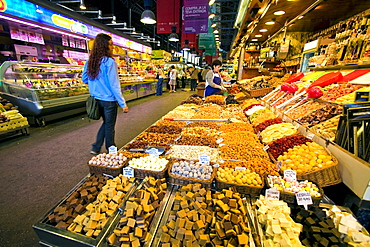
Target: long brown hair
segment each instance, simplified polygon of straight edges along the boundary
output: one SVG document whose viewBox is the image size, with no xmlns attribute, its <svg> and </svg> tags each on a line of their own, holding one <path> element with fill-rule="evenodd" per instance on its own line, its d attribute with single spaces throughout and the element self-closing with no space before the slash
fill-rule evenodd
<svg viewBox="0 0 370 247">
<path fill-rule="evenodd" d="M 100 67 L 101 61 L 104 56 L 108 57 L 112 57 L 111 51 L 109 47 L 109 42 L 112 38 L 108 35 L 103 33 L 99 33 L 94 40 L 93 46 L 90 54 L 88 64 L 88 68 L 87 72 L 90 79 L 96 79 L 98 76 L 100 71 Z"/>
</svg>

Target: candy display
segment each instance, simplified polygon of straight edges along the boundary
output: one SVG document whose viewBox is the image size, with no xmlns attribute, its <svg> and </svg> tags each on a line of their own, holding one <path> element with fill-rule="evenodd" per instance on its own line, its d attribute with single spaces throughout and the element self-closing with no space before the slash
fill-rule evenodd
<svg viewBox="0 0 370 247">
<path fill-rule="evenodd" d="M 290 149 L 282 155 L 278 157 L 277 161 L 282 161 L 282 165 L 281 170 L 291 169 L 296 171 L 298 176 L 300 174 L 312 172 L 319 169 L 323 169 L 335 165 L 333 158 L 323 147 L 318 144 L 313 142 L 310 142 L 299 146 L 296 146 Z"/>
<path fill-rule="evenodd" d="M 324 107 L 311 113 L 300 119 L 299 118 L 299 122 L 306 126 L 310 127 L 316 125 L 342 113 L 343 111 L 342 106 L 338 105 L 328 105 Z"/>
<path fill-rule="evenodd" d="M 331 141 L 334 141 L 335 137 L 336 137 L 337 129 L 341 114 L 336 116 L 312 127 L 311 126 L 311 130 L 317 133 L 327 139 Z"/>
<path fill-rule="evenodd" d="M 180 161 L 174 162 L 171 169 L 171 173 L 184 177 L 199 179 L 204 180 L 210 180 L 213 172 L 213 168 L 212 165 L 202 164 L 198 162 L 192 161 L 186 161 L 182 160 Z"/>
<path fill-rule="evenodd" d="M 229 183 L 234 183 L 240 185 L 245 185 L 257 187 L 261 187 L 263 186 L 263 182 L 261 176 L 255 172 L 250 172 L 252 171 L 248 169 L 242 170 L 238 170 L 225 167 L 225 168 L 220 167 L 217 171 L 217 178 L 221 181 L 223 181 Z"/>
<path fill-rule="evenodd" d="M 204 101 L 204 103 L 211 103 L 219 105 L 225 105 L 225 97 L 221 95 L 210 95 L 212 96 L 207 96 Z"/>
<path fill-rule="evenodd" d="M 351 93 L 361 88 L 362 87 L 358 85 L 348 84 L 350 83 L 346 84 L 338 84 L 330 88 L 320 99 L 326 101 L 333 102 L 337 99 L 341 97 Z"/>
<path fill-rule="evenodd" d="M 268 175 L 267 177 L 267 181 L 270 188 L 275 188 L 275 189 L 286 193 L 290 193 L 294 194 L 302 191 L 309 192 L 312 198 L 316 198 L 324 196 L 320 193 L 320 191 L 318 187 L 315 183 L 307 181 L 308 180 L 302 181 L 296 181 L 290 178 L 283 178 L 279 176 L 274 176 Z"/>
<path fill-rule="evenodd" d="M 278 139 L 273 142 L 269 144 L 269 147 L 268 152 L 272 155 L 274 159 L 276 159 L 281 155 L 282 155 L 290 149 L 296 146 L 297 146 L 308 143 L 308 142 L 312 142 L 312 140 L 302 135 L 293 135 L 291 136 L 285 137 Z"/>
<path fill-rule="evenodd" d="M 105 167 L 111 167 L 113 168 L 122 166 L 126 161 L 127 159 L 128 158 L 124 156 L 123 153 L 120 153 L 116 155 L 114 154 L 109 154 L 103 153 L 92 157 L 87 164 L 94 165 Z"/>
<path fill-rule="evenodd" d="M 293 119 L 297 119 L 301 118 L 306 115 L 313 111 L 314 111 L 322 108 L 327 105 L 324 103 L 309 101 L 302 105 L 289 112 L 289 113 L 286 114 Z"/>
<path fill-rule="evenodd" d="M 128 166 L 132 168 L 145 170 L 156 171 L 161 171 L 165 170 L 167 165 L 169 161 L 167 159 L 150 155 L 149 156 L 137 158 L 134 158 L 128 162 Z"/>
<path fill-rule="evenodd" d="M 269 119 L 262 122 L 257 125 L 253 125 L 255 126 L 255 129 L 257 133 L 262 131 L 269 126 L 274 124 L 278 124 L 283 122 L 281 118 L 272 118 L 274 119 Z"/>
<path fill-rule="evenodd" d="M 277 124 L 271 125 L 266 128 L 260 134 L 263 143 L 269 143 L 278 139 L 295 134 L 297 131 L 297 130 L 292 124 L 288 123 L 279 123 L 281 124 Z"/>
<path fill-rule="evenodd" d="M 217 149 L 212 148 L 204 146 L 191 146 L 173 145 L 169 151 L 168 153 L 168 157 L 173 158 L 183 159 L 192 160 L 199 160 L 199 156 L 202 155 L 206 155 L 210 157 L 210 161 L 216 163 L 218 159 L 218 153 Z"/>
</svg>

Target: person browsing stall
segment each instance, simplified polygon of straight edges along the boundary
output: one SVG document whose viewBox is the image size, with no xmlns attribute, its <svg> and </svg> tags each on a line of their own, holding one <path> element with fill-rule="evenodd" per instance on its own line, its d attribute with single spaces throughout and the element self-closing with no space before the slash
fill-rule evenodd
<svg viewBox="0 0 370 247">
<path fill-rule="evenodd" d="M 97 134 L 95 143 L 93 143 L 90 153 L 95 155 L 99 153 L 105 140 L 105 146 L 108 151 L 110 146 L 115 146 L 115 126 L 116 122 L 118 105 L 122 108 L 124 113 L 127 113 L 129 110 L 122 95 L 118 72 L 117 65 L 112 57 L 113 47 L 111 36 L 101 33 L 95 37 L 89 58 L 84 67 L 82 75 L 82 81 L 88 84 L 90 95 L 96 98 L 103 121 L 103 122 Z"/>
<path fill-rule="evenodd" d="M 206 75 L 206 80 L 205 97 L 218 93 L 225 90 L 225 89 L 222 84 L 222 79 L 220 74 L 219 73 L 220 70 L 222 65 L 222 62 L 218 60 L 214 60 L 212 64 L 212 69 L 208 71 L 208 72 Z"/>
</svg>

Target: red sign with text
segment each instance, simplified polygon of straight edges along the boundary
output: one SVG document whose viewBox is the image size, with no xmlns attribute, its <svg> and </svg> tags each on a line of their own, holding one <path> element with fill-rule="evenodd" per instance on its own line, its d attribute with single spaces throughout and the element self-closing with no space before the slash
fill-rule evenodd
<svg viewBox="0 0 370 247">
<path fill-rule="evenodd" d="M 157 33 L 172 33 L 171 26 L 175 26 L 178 33 L 180 29 L 180 25 L 181 9 L 180 0 L 157 0 L 157 11 L 156 15 L 157 21 Z"/>
</svg>

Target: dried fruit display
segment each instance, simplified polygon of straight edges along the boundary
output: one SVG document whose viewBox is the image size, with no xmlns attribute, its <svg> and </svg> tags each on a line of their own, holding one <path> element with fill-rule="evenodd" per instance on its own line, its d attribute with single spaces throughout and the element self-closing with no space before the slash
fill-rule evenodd
<svg viewBox="0 0 370 247">
<path fill-rule="evenodd" d="M 241 105 L 242 109 L 244 109 L 251 105 L 256 104 L 260 104 L 260 102 L 254 98 L 252 99 L 248 99 L 244 101 Z"/>
<path fill-rule="evenodd" d="M 281 155 L 288 151 L 288 149 L 290 149 L 296 146 L 303 145 L 301 144 L 305 144 L 308 142 L 312 142 L 312 140 L 302 135 L 294 135 L 290 136 L 278 139 L 273 142 L 269 144 L 269 147 L 268 152 L 276 159 Z"/>
<path fill-rule="evenodd" d="M 218 159 L 218 153 L 217 149 L 204 146 L 189 146 L 177 145 L 173 145 L 169 151 L 167 155 L 170 158 L 184 159 L 191 160 L 199 160 L 199 156 L 202 155 L 206 155 L 210 157 L 210 161 L 216 163 Z"/>
<path fill-rule="evenodd" d="M 277 170 L 277 166 L 271 162 L 268 158 L 264 158 L 264 159 L 254 161 L 253 163 L 251 162 L 243 161 L 239 161 L 221 160 L 219 163 L 221 168 L 222 167 L 234 169 L 236 167 L 244 167 L 248 169 L 253 172 L 257 173 L 263 177 L 268 174 L 275 175 L 279 175 L 278 171 Z"/>
<path fill-rule="evenodd" d="M 339 122 L 340 116 L 342 115 L 338 115 L 330 119 L 312 127 L 311 126 L 311 130 L 319 134 L 325 138 L 331 141 L 334 141 L 335 137 L 336 137 L 337 129 Z"/>
<path fill-rule="evenodd" d="M 256 132 L 260 132 L 262 131 L 269 126 L 274 124 L 278 124 L 283 122 L 281 118 L 272 118 L 274 119 L 269 119 L 265 121 L 260 123 L 257 125 L 255 127 Z"/>
<path fill-rule="evenodd" d="M 281 124 L 276 124 L 268 126 L 267 128 L 260 133 L 262 140 L 263 143 L 269 143 L 278 139 L 295 134 L 296 134 L 297 130 L 291 123 L 279 123 Z"/>
<path fill-rule="evenodd" d="M 184 135 L 198 137 L 203 137 L 210 136 L 214 137 L 218 136 L 218 130 L 213 129 L 205 127 L 187 127 L 183 129 L 181 133 L 182 137 Z"/>
<path fill-rule="evenodd" d="M 335 103 L 343 105 L 346 104 L 353 104 L 355 99 L 355 96 L 356 92 L 370 92 L 370 87 L 364 87 L 360 89 L 347 95 L 341 97 L 336 99 L 335 102 Z"/>
<path fill-rule="evenodd" d="M 247 131 L 254 132 L 254 130 L 251 124 L 244 122 L 234 122 L 236 123 L 232 123 L 224 124 L 220 125 L 220 131 L 226 133 L 234 132 Z"/>
<path fill-rule="evenodd" d="M 244 108 L 245 113 L 246 112 L 255 106 L 264 106 L 261 104 L 252 104 L 248 106 L 249 107 Z"/>
<path fill-rule="evenodd" d="M 219 136 L 222 144 L 234 144 L 248 142 L 255 142 L 259 143 L 259 140 L 256 134 L 250 131 L 238 131 L 236 132 L 230 132 Z"/>
<path fill-rule="evenodd" d="M 134 139 L 136 141 L 140 141 L 152 143 L 169 144 L 170 144 L 174 143 L 175 139 L 177 139 L 179 135 L 162 134 L 154 133 L 144 132 Z"/>
<path fill-rule="evenodd" d="M 210 95 L 212 96 L 207 96 L 204 101 L 204 103 L 211 103 L 219 105 L 225 105 L 225 97 L 221 95 Z"/>
<path fill-rule="evenodd" d="M 287 113 L 288 116 L 293 119 L 297 119 L 301 118 L 306 115 L 327 105 L 327 104 L 319 102 L 311 101 L 309 101 L 293 110 Z"/>
<path fill-rule="evenodd" d="M 150 154 L 137 152 L 120 151 L 119 151 L 119 153 L 121 153 L 130 160 L 130 159 L 135 158 L 148 156 Z"/>
<path fill-rule="evenodd" d="M 218 179 L 224 182 L 250 186 L 258 187 L 262 187 L 263 185 L 263 181 L 260 175 L 248 169 L 244 170 L 237 170 L 225 167 L 226 168 L 221 167 L 217 169 L 217 175 L 216 175 Z"/>
<path fill-rule="evenodd" d="M 188 127 L 206 127 L 212 129 L 218 130 L 220 127 L 220 125 L 210 121 L 195 121 L 190 123 L 189 124 L 185 126 Z"/>
<path fill-rule="evenodd" d="M 255 119 L 259 116 L 264 115 L 266 113 L 271 112 L 272 114 L 271 110 L 267 109 L 268 108 L 264 108 L 262 109 L 261 109 L 257 111 L 256 111 L 251 115 L 249 116 L 249 120 L 253 123 Z"/>
<path fill-rule="evenodd" d="M 151 126 L 145 131 L 147 132 L 158 133 L 175 134 L 180 134 L 182 130 L 182 128 L 174 126 Z"/>
<path fill-rule="evenodd" d="M 187 125 L 188 124 L 184 121 L 174 121 L 164 120 L 160 120 L 156 122 L 153 126 L 172 126 L 183 127 Z"/>
<path fill-rule="evenodd" d="M 309 142 L 309 143 L 294 147 L 284 154 L 278 157 L 277 161 L 282 161 L 282 165 L 281 170 L 283 171 L 289 169 L 295 170 L 298 174 L 296 175 L 309 173 L 335 165 L 334 159 L 332 157 L 323 147 L 318 144 L 314 142 Z"/>
<path fill-rule="evenodd" d="M 243 121 L 247 121 L 247 119 L 243 111 L 243 110 L 238 107 L 229 107 L 225 109 L 224 109 L 220 115 L 221 119 L 235 119 Z"/>
<path fill-rule="evenodd" d="M 275 119 L 276 117 L 276 116 L 272 111 L 268 110 L 269 111 L 262 112 L 264 113 L 257 116 L 257 117 L 253 119 L 253 121 L 251 120 L 253 124 L 253 126 L 256 126 L 261 123 L 267 121 L 265 120 Z"/>
<path fill-rule="evenodd" d="M 355 85 L 347 83 L 345 84 L 338 84 L 329 89 L 328 90 L 322 97 L 319 98 L 322 100 L 332 102 L 336 100 L 338 98 L 344 96 L 357 90 L 361 88 L 361 86 L 359 85 Z"/>
<path fill-rule="evenodd" d="M 249 116 L 253 115 L 254 113 L 262 109 L 268 109 L 260 104 L 257 105 L 253 106 L 253 107 L 246 111 L 245 112 L 246 115 Z"/>
<path fill-rule="evenodd" d="M 167 150 L 171 147 L 169 145 L 160 143 L 155 143 L 155 144 L 148 142 L 138 141 L 134 141 L 127 144 L 127 145 L 122 148 L 126 150 L 137 149 L 145 149 L 149 147 L 155 146 L 156 147 L 165 147 L 165 150 Z M 144 157 L 148 155 L 143 155 L 145 156 L 137 156 L 140 157 Z"/>
<path fill-rule="evenodd" d="M 281 104 L 294 97 L 294 94 L 289 94 L 287 95 L 278 101 L 274 104 L 271 105 L 273 106 L 277 106 Z"/>
<path fill-rule="evenodd" d="M 300 123 L 306 126 L 311 127 L 327 120 L 335 116 L 342 114 L 343 110 L 341 105 L 328 105 L 324 107 L 311 113 L 300 119 L 299 120 Z"/>
<path fill-rule="evenodd" d="M 193 117 L 195 115 L 196 111 L 192 109 L 186 108 L 180 109 L 176 109 L 175 107 L 175 109 L 167 113 L 163 118 L 167 118 L 182 119 L 189 119 Z"/>
<path fill-rule="evenodd" d="M 199 97 L 195 97 L 189 96 L 186 100 L 181 102 L 181 104 L 192 104 L 199 105 L 203 104 L 203 100 Z"/>
<path fill-rule="evenodd" d="M 310 193 L 311 197 L 315 198 L 320 197 L 322 196 L 318 187 L 315 183 L 307 181 L 308 180 L 300 181 L 295 181 L 289 178 L 284 178 L 280 176 L 274 176 L 268 175 L 267 177 L 267 181 L 270 188 L 274 188 L 280 191 L 293 194 L 297 193 L 301 191 L 306 191 Z"/>
<path fill-rule="evenodd" d="M 178 145 L 200 146 L 208 146 L 213 148 L 217 148 L 219 146 L 217 142 L 215 137 L 211 136 L 204 136 L 186 135 L 182 135 L 176 142 L 175 144 Z"/>
<path fill-rule="evenodd" d="M 222 159 L 227 159 L 236 160 L 247 161 L 253 163 L 256 161 L 260 160 L 265 158 L 268 159 L 268 154 L 263 150 L 263 146 L 262 144 L 253 142 L 251 143 L 245 142 L 247 143 L 239 144 L 241 143 L 235 144 L 228 144 L 220 147 L 219 150 L 220 155 Z"/>
</svg>

